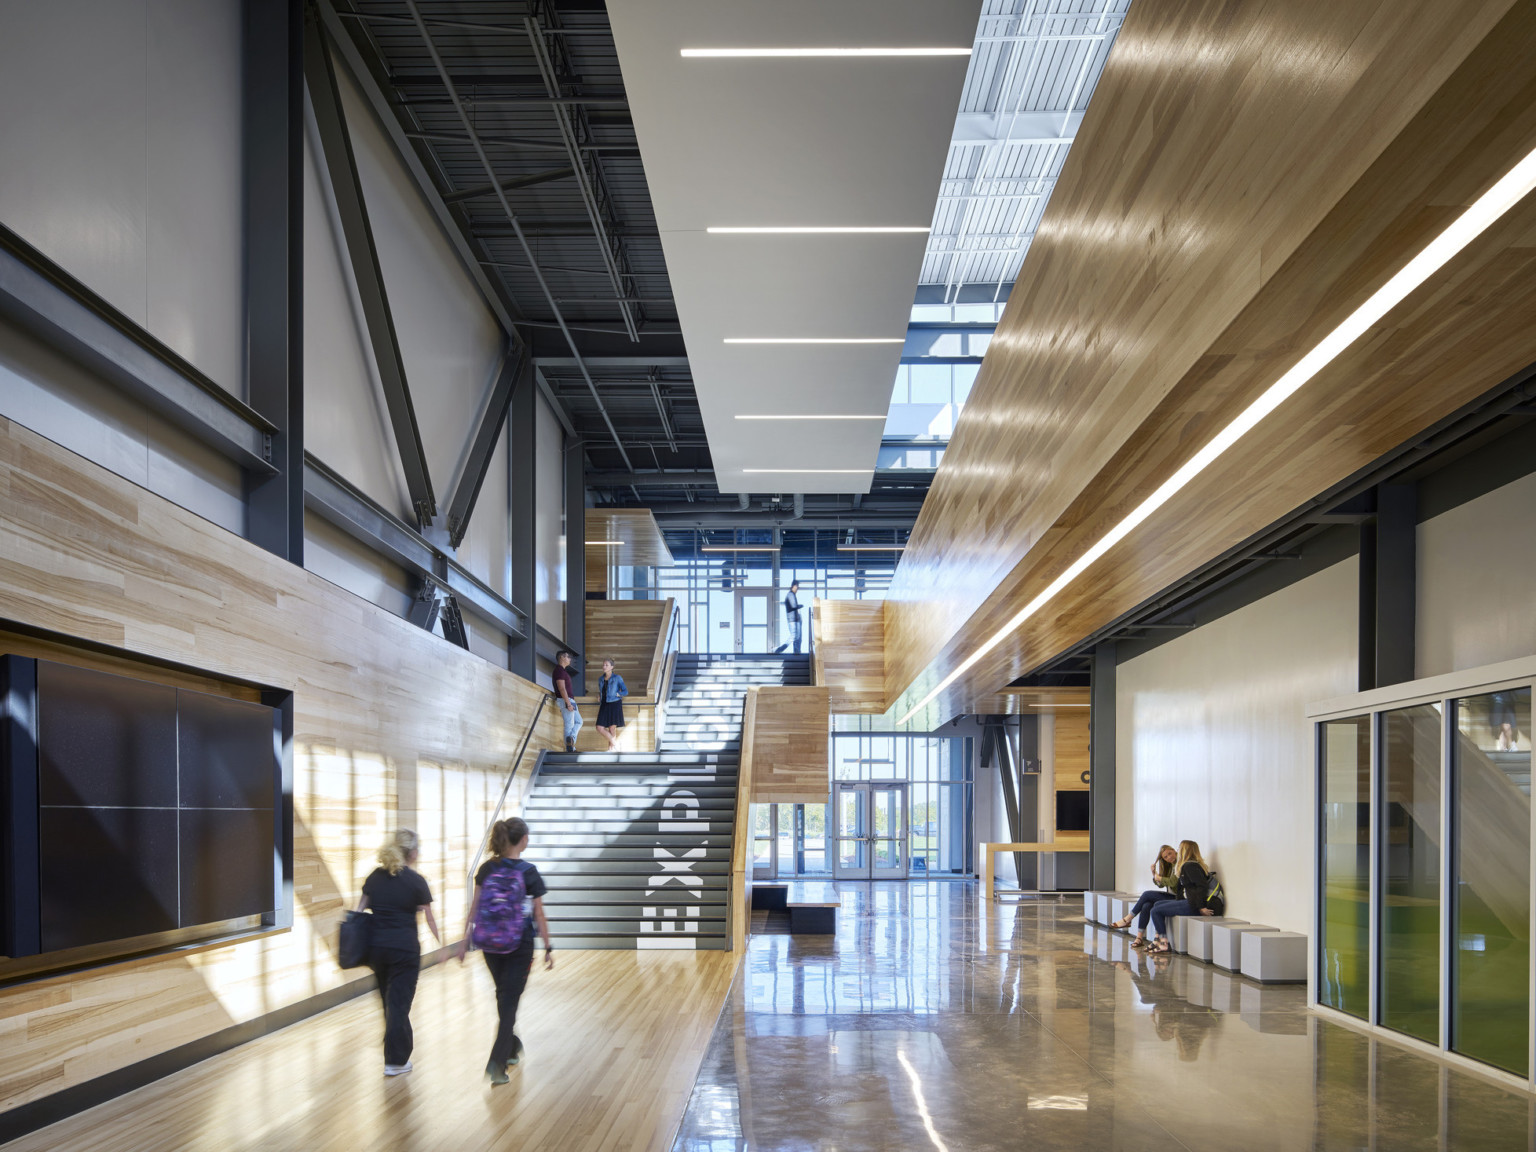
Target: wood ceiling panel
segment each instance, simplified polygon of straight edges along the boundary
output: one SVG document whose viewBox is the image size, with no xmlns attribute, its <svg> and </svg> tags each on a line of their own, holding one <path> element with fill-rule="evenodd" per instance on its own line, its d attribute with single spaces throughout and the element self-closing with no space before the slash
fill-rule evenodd
<svg viewBox="0 0 1536 1152">
<path fill-rule="evenodd" d="M 1310 85 L 1294 78 L 1304 59 L 1283 49 L 1271 4 L 1133 7 L 1064 177 L 896 576 L 887 610 L 887 687 L 903 714 L 1330 330 L 1536 143 L 1536 4 L 1287 4 L 1316 74 Z M 949 714 L 1043 662 L 1535 360 L 1530 324 L 1532 208 L 1521 204 L 946 692 L 926 719 Z M 1152 65 L 1171 25 L 1184 25 L 1190 54 L 1216 61 L 1207 68 Z"/>
<path fill-rule="evenodd" d="M 650 508 L 587 508 L 586 513 L 586 539 L 588 565 L 659 566 L 672 566 L 675 562 Z"/>
</svg>

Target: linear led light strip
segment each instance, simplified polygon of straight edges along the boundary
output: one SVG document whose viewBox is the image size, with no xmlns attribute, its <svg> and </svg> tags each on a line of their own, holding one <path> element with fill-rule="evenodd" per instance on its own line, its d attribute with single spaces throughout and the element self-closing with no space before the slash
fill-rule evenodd
<svg viewBox="0 0 1536 1152">
<path fill-rule="evenodd" d="M 1136 508 L 1090 548 L 939 683 L 897 722 L 904 724 L 1069 585 L 1078 576 L 1150 516 L 1264 418 L 1298 390 L 1411 293 L 1536 187 L 1536 154 L 1533 150 L 1321 341 Z"/>
<path fill-rule="evenodd" d="M 712 234 L 769 234 L 773 235 L 796 234 L 924 234 L 931 232 L 931 226 L 896 227 L 875 226 L 712 226 L 706 228 L 706 232 Z"/>
<path fill-rule="evenodd" d="M 960 47 L 749 47 L 727 48 L 682 48 L 679 54 L 685 58 L 819 57 L 903 57 L 926 56 L 968 56 L 972 54 L 972 46 Z"/>
<path fill-rule="evenodd" d="M 723 338 L 723 344 L 801 344 L 816 345 L 839 344 L 905 344 L 905 337 L 885 338 L 804 338 L 800 337 L 756 338 Z"/>
<path fill-rule="evenodd" d="M 888 417 L 884 414 L 738 414 L 733 417 L 737 420 L 769 420 L 778 421 L 801 420 L 876 420 L 884 422 Z"/>
</svg>

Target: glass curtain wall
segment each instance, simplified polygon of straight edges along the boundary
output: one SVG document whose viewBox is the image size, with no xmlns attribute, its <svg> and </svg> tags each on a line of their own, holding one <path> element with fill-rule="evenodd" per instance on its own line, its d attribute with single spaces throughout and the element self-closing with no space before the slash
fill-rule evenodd
<svg viewBox="0 0 1536 1152">
<path fill-rule="evenodd" d="M 1431 1043 L 1438 1043 L 1440 1000 L 1440 846 L 1441 706 L 1437 702 L 1382 713 L 1383 821 L 1379 836 L 1383 895 L 1379 931 L 1381 958 L 1381 1022 L 1387 1026 Z"/>
<path fill-rule="evenodd" d="M 1326 719 L 1318 724 L 1319 852 L 1317 1003 L 1525 1078 L 1531 1075 L 1532 958 L 1530 944 L 1532 884 L 1531 689 L 1530 683 L 1415 702 L 1406 684 L 1403 703 L 1365 714 Z"/>
<path fill-rule="evenodd" d="M 1519 688 L 1457 700 L 1453 753 L 1456 818 L 1453 921 L 1451 1048 L 1522 1076 L 1528 1073 L 1531 832 L 1530 688 Z"/>
<path fill-rule="evenodd" d="M 1322 761 L 1321 872 L 1323 879 L 1321 929 L 1319 945 L 1318 1002 L 1366 1019 L 1369 1009 L 1369 936 L 1371 717 L 1359 716 L 1321 724 Z"/>
</svg>

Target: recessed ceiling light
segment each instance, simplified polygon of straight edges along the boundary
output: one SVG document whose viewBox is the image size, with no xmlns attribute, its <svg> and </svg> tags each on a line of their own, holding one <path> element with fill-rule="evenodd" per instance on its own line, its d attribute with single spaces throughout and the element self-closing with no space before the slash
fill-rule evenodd
<svg viewBox="0 0 1536 1152">
<path fill-rule="evenodd" d="M 706 228 L 706 232 L 713 234 L 925 234 L 931 232 L 931 226 L 747 226 L 713 226 Z"/>
<path fill-rule="evenodd" d="M 1536 187 L 1536 153 L 1533 149 L 1422 250 L 1309 351 L 1118 524 L 1113 527 L 932 689 L 897 722 L 904 724 L 1067 587 L 1093 563 L 1149 517 L 1263 419 L 1322 370 L 1409 295 Z"/>
<path fill-rule="evenodd" d="M 779 345 L 835 345 L 905 344 L 905 337 L 885 338 L 837 338 L 766 337 L 762 338 L 724 338 L 723 343 L 728 344 Z"/>
<path fill-rule="evenodd" d="M 776 421 L 799 420 L 870 420 L 887 421 L 886 414 L 737 414 L 734 418 L 738 420 L 771 420 Z"/>
<path fill-rule="evenodd" d="M 741 470 L 747 474 L 869 474 L 874 470 L 869 468 L 851 469 L 822 469 L 800 468 L 770 469 L 762 468 L 746 468 Z"/>
<path fill-rule="evenodd" d="M 960 47 L 751 47 L 729 48 L 685 48 L 680 50 L 680 55 L 685 58 L 814 57 L 898 57 L 921 56 L 968 56 L 972 54 L 972 46 Z"/>
<path fill-rule="evenodd" d="M 710 545 L 701 547 L 699 551 L 712 553 L 725 552 L 777 552 L 781 550 L 779 546 L 745 545 Z"/>
</svg>

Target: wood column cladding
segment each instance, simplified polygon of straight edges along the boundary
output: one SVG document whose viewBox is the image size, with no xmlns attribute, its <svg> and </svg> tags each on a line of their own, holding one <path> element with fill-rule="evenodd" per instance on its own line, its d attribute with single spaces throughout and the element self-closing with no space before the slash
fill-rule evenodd
<svg viewBox="0 0 1536 1152">
<path fill-rule="evenodd" d="M 884 602 L 875 600 L 817 600 L 813 605 L 814 663 L 815 683 L 830 689 L 830 706 L 832 714 L 883 713 L 887 707 L 885 689 Z"/>
<path fill-rule="evenodd" d="M 1536 145 L 1536 2 L 1469 2 L 1387 5 L 1375 0 L 1236 1 L 1132 6 L 891 587 L 886 609 L 886 692 L 901 715 L 979 647 Z M 943 720 L 1056 655 L 1536 361 L 1536 196 L 1518 205 L 938 697 L 928 721 Z"/>
<path fill-rule="evenodd" d="M 335 926 L 343 907 L 354 903 L 387 828 L 413 826 L 424 840 L 419 867 L 436 894 L 438 920 L 451 939 L 465 919 L 466 875 L 511 761 L 543 690 L 197 517 L 4 418 L 0 418 L 0 619 L 223 675 L 288 688 L 295 694 L 295 916 L 292 931 L 189 955 L 151 957 L 0 990 L 6 1041 L 0 1048 L 0 1111 L 33 1100 L 359 979 L 334 965 Z M 547 707 L 530 750 L 560 745 L 559 717 Z"/>
<path fill-rule="evenodd" d="M 826 803 L 829 792 L 829 735 L 830 723 L 829 689 L 819 686 L 764 686 L 750 688 L 744 705 L 742 762 L 750 771 L 750 797 L 752 803 Z"/>
</svg>

